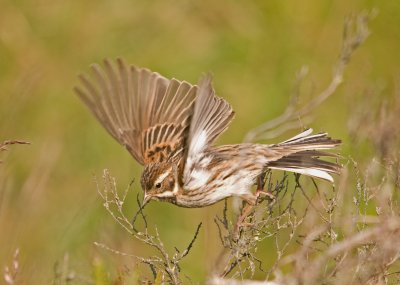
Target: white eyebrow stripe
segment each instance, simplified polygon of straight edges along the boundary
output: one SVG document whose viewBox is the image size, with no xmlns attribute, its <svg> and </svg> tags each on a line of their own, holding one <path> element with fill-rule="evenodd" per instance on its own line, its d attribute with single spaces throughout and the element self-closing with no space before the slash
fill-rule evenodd
<svg viewBox="0 0 400 285">
<path fill-rule="evenodd" d="M 160 198 L 173 197 L 176 195 L 171 191 L 167 191 L 160 193 L 153 196 Z"/>
<path fill-rule="evenodd" d="M 154 185 L 155 185 L 162 182 L 171 172 L 172 169 L 171 168 L 169 169 L 163 173 L 155 180 Z"/>
</svg>

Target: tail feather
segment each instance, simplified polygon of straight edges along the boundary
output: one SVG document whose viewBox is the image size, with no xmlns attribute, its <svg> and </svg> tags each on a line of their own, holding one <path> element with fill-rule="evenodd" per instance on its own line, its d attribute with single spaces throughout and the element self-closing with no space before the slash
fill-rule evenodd
<svg viewBox="0 0 400 285">
<path fill-rule="evenodd" d="M 311 135 L 313 129 L 309 129 L 292 138 L 281 143 L 270 146 L 276 152 L 280 153 L 281 157 L 274 161 L 268 162 L 268 168 L 293 172 L 319 178 L 333 182 L 333 178 L 330 174 L 339 172 L 341 168 L 339 164 L 321 159 L 319 159 L 328 157 L 337 158 L 338 155 L 326 152 L 320 150 L 332 149 L 339 145 L 342 141 L 329 138 L 326 133 L 322 133 Z"/>
<path fill-rule="evenodd" d="M 268 168 L 274 169 L 292 172 L 309 176 L 318 178 L 329 181 L 329 182 L 333 183 L 334 181 L 333 177 L 326 171 L 316 169 L 312 168 L 292 168 L 274 167 L 270 167 Z"/>
</svg>

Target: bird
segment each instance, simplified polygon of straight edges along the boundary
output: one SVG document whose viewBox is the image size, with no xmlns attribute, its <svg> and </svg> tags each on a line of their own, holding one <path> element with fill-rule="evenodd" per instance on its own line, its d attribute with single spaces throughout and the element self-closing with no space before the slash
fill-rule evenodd
<svg viewBox="0 0 400 285">
<path fill-rule="evenodd" d="M 325 151 L 336 147 L 341 144 L 341 140 L 331 138 L 325 133 L 313 133 L 313 129 L 307 129 L 292 138 L 276 144 L 244 143 L 239 144 L 215 145 L 216 139 L 228 128 L 235 114 L 230 104 L 221 97 L 216 96 L 212 83 L 212 76 L 208 74 L 202 76 L 197 85 L 173 78 L 168 79 L 156 72 L 129 64 L 120 57 L 115 60 L 105 59 L 102 64 L 92 64 L 89 72 L 78 75 L 79 83 L 73 88 L 83 102 L 112 137 L 127 149 L 136 161 L 144 166 L 140 182 L 144 194 L 143 205 L 152 200 L 169 202 L 181 207 L 196 208 L 208 206 L 230 197 L 238 197 L 252 206 L 256 203 L 259 195 L 252 190 L 258 179 L 270 169 L 276 169 L 305 175 L 333 182 L 332 174 L 339 174 L 341 166 L 337 163 L 325 159 L 338 156 L 334 153 Z"/>
</svg>

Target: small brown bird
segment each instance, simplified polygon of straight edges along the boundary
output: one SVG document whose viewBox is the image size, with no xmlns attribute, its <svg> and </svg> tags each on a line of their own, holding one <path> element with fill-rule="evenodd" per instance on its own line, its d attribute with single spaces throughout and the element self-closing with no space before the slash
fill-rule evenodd
<svg viewBox="0 0 400 285">
<path fill-rule="evenodd" d="M 267 169 L 280 169 L 323 179 L 333 182 L 330 173 L 337 173 L 341 167 L 337 164 L 319 159 L 319 157 L 331 157 L 336 155 L 321 150 L 331 149 L 340 144 L 340 140 L 330 139 L 326 133 L 313 134 L 311 129 L 305 131 L 296 136 L 281 143 L 271 145 L 247 143 L 218 146 L 212 145 L 218 136 L 226 130 L 235 114 L 229 103 L 215 95 L 209 75 L 201 79 L 198 86 L 174 79 L 170 80 L 150 70 L 127 65 L 123 60 L 118 59 L 115 64 L 105 59 L 103 68 L 96 64 L 91 67 L 93 73 L 91 77 L 80 75 L 81 87 L 75 87 L 76 92 L 108 132 L 131 153 L 134 158 L 145 167 L 141 177 L 141 185 L 144 191 L 144 204 L 152 199 L 170 202 L 183 207 L 202 207 L 210 205 L 228 197 L 237 196 L 252 204 L 256 203 L 257 195 L 251 192 L 251 187 Z"/>
</svg>

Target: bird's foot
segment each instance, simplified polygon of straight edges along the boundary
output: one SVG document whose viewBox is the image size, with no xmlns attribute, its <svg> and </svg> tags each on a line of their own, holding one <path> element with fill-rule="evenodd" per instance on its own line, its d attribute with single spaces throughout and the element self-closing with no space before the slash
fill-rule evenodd
<svg viewBox="0 0 400 285">
<path fill-rule="evenodd" d="M 257 190 L 255 194 L 256 200 L 257 201 L 258 201 L 263 198 L 264 199 L 268 199 L 275 202 L 276 198 L 272 193 L 265 191 L 261 190 Z"/>
<path fill-rule="evenodd" d="M 265 199 L 268 199 L 272 201 L 276 201 L 274 200 L 276 199 L 274 195 L 268 191 L 264 191 L 265 181 L 265 173 L 264 173 L 260 175 L 257 180 L 257 189 L 255 195 L 254 194 L 256 202 L 258 202 L 261 198 L 261 201 Z"/>
</svg>

